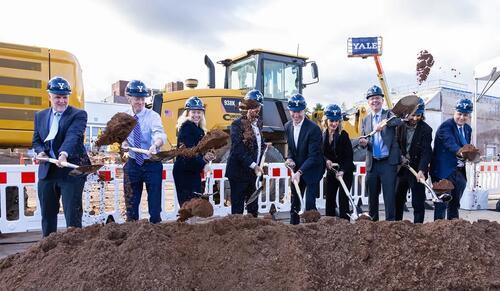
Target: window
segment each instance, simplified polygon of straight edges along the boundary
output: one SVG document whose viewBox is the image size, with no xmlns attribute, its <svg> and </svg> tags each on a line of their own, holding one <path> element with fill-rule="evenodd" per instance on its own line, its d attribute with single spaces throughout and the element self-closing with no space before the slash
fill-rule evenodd
<svg viewBox="0 0 500 291">
<path fill-rule="evenodd" d="M 251 89 L 255 88 L 256 78 L 256 63 L 255 58 L 252 57 L 241 61 L 230 66 L 229 71 L 229 87 L 232 89 Z"/>
<path fill-rule="evenodd" d="M 263 66 L 264 70 L 264 91 L 263 93 L 266 98 L 282 99 L 286 99 L 299 92 L 300 81 L 299 72 L 299 66 L 296 64 L 279 62 L 267 60 L 264 60 Z"/>
</svg>

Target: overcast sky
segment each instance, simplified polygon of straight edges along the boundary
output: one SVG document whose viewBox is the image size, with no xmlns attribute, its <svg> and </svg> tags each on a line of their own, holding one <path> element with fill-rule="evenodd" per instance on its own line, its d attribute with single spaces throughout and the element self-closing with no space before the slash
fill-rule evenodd
<svg viewBox="0 0 500 291">
<path fill-rule="evenodd" d="M 296 54 L 298 44 L 300 53 L 317 62 L 320 75 L 320 83 L 307 87 L 304 92 L 309 104 L 339 102 L 351 103 L 362 99 L 368 87 L 378 83 L 373 59 L 347 58 L 346 45 L 348 37 L 383 36 L 383 51 L 382 62 L 390 89 L 405 85 L 416 86 L 415 70 L 417 53 L 424 48 L 434 55 L 436 62 L 428 79 L 444 79 L 467 84 L 473 90 L 472 73 L 476 64 L 500 55 L 499 17 L 500 1 L 434 0 L 341 1 L 247 0 L 197 1 L 149 0 L 91 0 L 83 1 L 59 0 L 3 1 L 0 22 L 0 41 L 67 50 L 75 55 L 81 63 L 87 100 L 100 100 L 111 94 L 111 84 L 117 80 L 143 79 L 149 87 L 163 88 L 166 82 L 196 77 L 202 86 L 207 83 L 207 72 L 202 59 L 206 53 L 215 61 L 238 55 L 251 48 L 261 48 Z M 218 87 L 223 85 L 223 67 L 218 67 L 216 78 Z M 500 92 L 497 85 L 494 93 Z"/>
</svg>

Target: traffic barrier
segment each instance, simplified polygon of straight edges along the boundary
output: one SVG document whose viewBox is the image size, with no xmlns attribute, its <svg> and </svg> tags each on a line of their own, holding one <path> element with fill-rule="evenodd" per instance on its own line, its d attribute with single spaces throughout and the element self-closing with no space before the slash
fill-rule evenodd
<svg viewBox="0 0 500 291">
<path fill-rule="evenodd" d="M 7 233 L 41 230 L 41 217 L 37 192 L 37 177 L 38 165 L 0 165 L 0 232 Z M 82 197 L 82 201 L 84 212 L 82 221 L 85 226 L 97 223 L 104 223 L 110 215 L 117 223 L 125 222 L 122 165 L 105 165 L 99 171 L 99 175 L 89 175 Z M 290 211 L 290 173 L 283 163 L 269 163 L 267 173 L 264 177 L 264 188 L 258 199 L 260 213 L 267 213 L 273 203 L 279 211 Z M 231 212 L 226 191 L 228 187 L 228 181 L 225 177 L 225 164 L 212 164 L 213 178 L 208 186 L 210 192 L 219 191 L 218 197 L 212 196 L 208 199 L 214 206 L 214 215 L 225 216 Z M 180 207 L 177 200 L 176 191 L 172 173 L 173 164 L 164 164 L 162 176 L 162 220 L 175 220 Z M 496 190 L 500 189 L 500 162 L 484 162 L 476 164 L 476 174 L 479 187 L 483 190 L 491 189 Z M 351 195 L 356 204 L 360 201 L 363 205 L 367 205 L 368 201 L 366 194 L 365 182 L 366 168 L 364 162 L 355 162 L 356 169 Z M 319 209 L 324 209 L 323 180 L 320 184 L 320 194 L 316 201 Z M 147 210 L 141 202 L 140 209 L 140 218 L 148 218 Z M 65 220 L 62 212 L 58 217 L 58 227 L 65 227 Z M 17 205 L 6 205 L 13 200 L 11 196 L 17 196 Z M 468 176 L 473 174 L 473 165 L 468 164 Z M 7 212 L 18 214 L 8 219 Z M 471 175 L 468 179 L 469 183 L 473 180 Z M 34 208 L 34 211 L 26 211 L 25 207 L 29 210 Z M 381 194 L 380 201 L 384 202 Z"/>
</svg>

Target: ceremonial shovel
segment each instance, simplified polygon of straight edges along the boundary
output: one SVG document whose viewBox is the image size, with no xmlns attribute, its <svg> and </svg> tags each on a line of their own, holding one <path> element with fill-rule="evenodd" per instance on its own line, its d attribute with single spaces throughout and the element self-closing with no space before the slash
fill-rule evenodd
<svg viewBox="0 0 500 291">
<path fill-rule="evenodd" d="M 90 174 L 97 172 L 103 165 L 85 165 L 81 166 L 77 165 L 67 162 L 60 162 L 63 167 L 73 168 L 73 170 L 69 172 L 69 175 L 74 176 L 76 176 Z M 36 157 L 37 160 L 49 162 L 55 164 L 59 163 L 57 159 L 40 157 Z"/>
</svg>

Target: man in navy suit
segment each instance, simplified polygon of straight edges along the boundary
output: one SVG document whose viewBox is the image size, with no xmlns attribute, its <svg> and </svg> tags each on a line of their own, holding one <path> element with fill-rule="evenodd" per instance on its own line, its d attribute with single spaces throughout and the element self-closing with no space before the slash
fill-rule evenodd
<svg viewBox="0 0 500 291">
<path fill-rule="evenodd" d="M 367 98 L 371 111 L 362 121 L 362 135 L 364 136 L 376 129 L 376 133 L 369 139 L 365 138 L 359 138 L 359 144 L 364 147 L 367 147 L 366 162 L 366 180 L 369 202 L 369 214 L 375 222 L 379 220 L 379 196 L 381 185 L 383 193 L 385 210 L 385 219 L 389 221 L 394 221 L 396 217 L 395 204 L 395 190 L 397 167 L 400 162 L 400 149 L 395 134 L 396 127 L 402 123 L 401 119 L 395 118 L 389 121 L 385 127 L 380 125 L 384 119 L 388 119 L 392 117 L 393 113 L 387 110 L 382 109 L 384 95 L 380 87 L 376 86 L 372 86 L 367 92 L 366 98 Z"/>
<path fill-rule="evenodd" d="M 47 89 L 51 107 L 36 113 L 32 144 L 38 158 L 45 158 L 49 157 L 57 159 L 58 163 L 54 164 L 46 162 L 41 162 L 38 171 L 38 192 L 42 217 L 42 230 L 44 238 L 57 230 L 57 217 L 60 205 L 59 201 L 61 196 L 67 227 L 82 227 L 82 193 L 86 179 L 84 176 L 74 177 L 68 175 L 71 169 L 62 167 L 62 162 L 68 162 L 79 165 L 89 165 L 90 161 L 84 146 L 84 136 L 87 120 L 87 112 L 68 105 L 68 98 L 71 93 L 70 83 L 61 77 L 54 77 L 48 83 Z"/>
<path fill-rule="evenodd" d="M 435 203 L 435 208 L 434 219 L 444 219 L 447 208 L 447 218 L 451 220 L 459 217 L 460 200 L 467 183 L 466 179 L 465 162 L 459 151 L 464 145 L 469 144 L 471 140 L 472 128 L 467 123 L 473 110 L 473 105 L 471 100 L 465 98 L 458 101 L 455 107 L 455 112 L 453 117 L 443 122 L 437 130 L 434 145 L 433 156 L 431 162 L 431 178 L 435 183 L 442 179 L 449 179 L 453 184 L 455 189 L 451 191 L 452 200 L 447 204 L 443 202 L 439 203 Z"/>
<path fill-rule="evenodd" d="M 285 164 L 294 169 L 295 174 L 291 177 L 292 181 L 297 181 L 303 196 L 305 191 L 305 210 L 316 210 L 316 198 L 319 193 L 319 183 L 325 171 L 325 162 L 323 156 L 321 144 L 322 142 L 322 135 L 321 130 L 316 124 L 305 117 L 306 100 L 301 94 L 294 94 L 288 101 L 288 106 L 292 120 L 285 124 L 285 132 L 287 137 L 288 149 L 288 155 Z M 297 193 L 295 187 L 291 187 L 292 195 L 291 199 L 290 224 L 299 224 L 300 220 L 298 213 L 301 207 L 299 198 Z"/>
<path fill-rule="evenodd" d="M 256 189 L 255 182 L 258 174 L 264 174 L 259 165 L 266 146 L 262 134 L 262 121 L 259 116 L 263 102 L 263 94 L 258 90 L 250 90 L 240 104 L 240 109 L 243 115 L 232 122 L 230 130 L 231 146 L 225 174 L 229 181 L 231 190 L 231 214 L 243 214 L 244 210 L 244 203 Z M 256 200 L 247 205 L 247 211 L 255 217 L 258 217 L 258 201 Z"/>
</svg>

